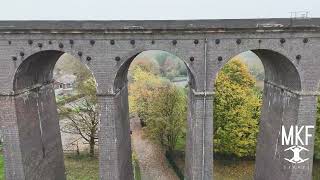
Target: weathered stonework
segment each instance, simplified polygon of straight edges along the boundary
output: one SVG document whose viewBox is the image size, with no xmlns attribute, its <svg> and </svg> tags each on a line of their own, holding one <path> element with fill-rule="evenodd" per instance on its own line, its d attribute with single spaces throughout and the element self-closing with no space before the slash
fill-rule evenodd
<svg viewBox="0 0 320 180">
<path fill-rule="evenodd" d="M 214 120 L 212 122 L 214 90 L 214 80 L 218 72 L 228 60 L 242 52 L 250 50 L 259 56 L 265 68 L 266 76 L 257 152 L 255 179 L 307 180 L 311 179 L 312 161 L 305 162 L 309 169 L 285 169 L 288 162 L 284 160 L 284 147 L 279 142 L 280 126 L 303 125 L 315 125 L 316 101 L 320 75 L 320 19 L 253 19 L 251 20 L 214 20 L 180 21 L 86 21 L 79 22 L 67 21 L 49 21 L 45 22 L 27 21 L 0 21 L 0 114 L 1 126 L 4 133 L 4 151 L 7 180 L 65 180 L 62 149 L 56 107 L 52 85 L 52 71 L 56 62 L 63 53 L 68 53 L 76 57 L 91 70 L 96 79 L 99 103 L 101 109 L 99 138 L 100 160 L 100 180 L 133 180 L 131 161 L 131 148 L 128 111 L 127 71 L 134 57 L 145 50 L 163 50 L 175 55 L 184 61 L 189 71 L 190 83 L 186 156 L 186 180 L 213 180 L 213 144 L 212 140 Z M 313 153 L 313 138 L 309 146 L 310 152 L 303 155 L 312 159 Z"/>
</svg>

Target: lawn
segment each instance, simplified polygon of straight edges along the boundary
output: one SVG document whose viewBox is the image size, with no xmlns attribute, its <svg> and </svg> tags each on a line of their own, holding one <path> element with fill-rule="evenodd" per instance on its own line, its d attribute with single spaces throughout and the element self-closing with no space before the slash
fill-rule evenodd
<svg viewBox="0 0 320 180">
<path fill-rule="evenodd" d="M 97 156 L 92 158 L 87 155 L 78 155 L 80 156 L 72 155 L 65 155 L 65 163 L 67 179 L 70 180 L 98 180 L 99 178 L 99 164 Z"/>
<path fill-rule="evenodd" d="M 65 155 L 65 162 L 67 179 L 70 180 L 98 180 L 99 178 L 99 167 L 98 158 L 96 157 L 92 158 L 87 155 L 82 155 L 78 156 L 72 155 Z M 4 174 L 4 165 L 3 156 L 4 155 L 0 154 L 0 180 L 4 180 L 5 179 Z"/>
<path fill-rule="evenodd" d="M 90 157 L 86 154 L 79 155 L 79 156 L 72 154 L 65 154 L 64 159 L 66 170 L 66 172 L 67 180 L 98 180 L 99 178 L 99 162 L 97 157 Z M 4 163 L 3 156 L 0 152 L 0 180 L 4 180 L 5 179 L 4 172 Z M 134 164 L 135 174 L 136 180 L 140 180 L 141 178 L 139 165 L 137 159 L 134 159 Z"/>
</svg>

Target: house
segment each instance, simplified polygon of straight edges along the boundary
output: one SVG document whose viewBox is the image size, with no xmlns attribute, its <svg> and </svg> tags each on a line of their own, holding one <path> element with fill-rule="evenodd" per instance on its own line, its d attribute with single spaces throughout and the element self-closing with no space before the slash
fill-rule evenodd
<svg viewBox="0 0 320 180">
<path fill-rule="evenodd" d="M 74 87 L 77 77 L 77 76 L 69 74 L 64 74 L 59 76 L 54 79 L 54 84 L 55 94 L 58 95 L 71 94 L 73 91 Z"/>
</svg>

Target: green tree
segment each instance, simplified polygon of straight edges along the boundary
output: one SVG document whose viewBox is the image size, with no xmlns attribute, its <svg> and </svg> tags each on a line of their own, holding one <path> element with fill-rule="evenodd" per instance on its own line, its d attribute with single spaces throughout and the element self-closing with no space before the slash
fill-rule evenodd
<svg viewBox="0 0 320 180">
<path fill-rule="evenodd" d="M 187 104 L 186 100 L 186 96 L 183 89 L 169 84 L 166 84 L 156 90 L 151 98 L 151 102 L 149 110 L 149 115 L 146 121 L 147 123 L 146 130 L 148 135 L 155 140 L 165 147 L 167 151 L 172 152 L 175 148 L 179 137 L 183 135 L 183 131 L 185 127 L 186 117 Z"/>
<path fill-rule="evenodd" d="M 215 85 L 214 114 L 214 151 L 220 154 L 238 156 L 236 157 L 255 156 L 255 151 L 256 141 L 258 130 L 258 122 L 260 115 L 261 98 L 257 94 L 255 90 L 255 80 L 249 73 L 247 66 L 238 59 L 235 59 L 226 64 L 225 66 L 218 75 Z"/>
</svg>

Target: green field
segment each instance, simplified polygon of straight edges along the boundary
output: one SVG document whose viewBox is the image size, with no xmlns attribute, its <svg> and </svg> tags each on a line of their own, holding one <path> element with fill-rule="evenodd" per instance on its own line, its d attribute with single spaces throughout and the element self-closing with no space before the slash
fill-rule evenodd
<svg viewBox="0 0 320 180">
<path fill-rule="evenodd" d="M 65 163 L 67 179 L 70 180 L 98 180 L 99 178 L 99 165 L 98 158 L 96 157 L 92 158 L 87 155 L 82 155 L 78 156 L 74 155 L 65 155 Z"/>
<path fill-rule="evenodd" d="M 64 159 L 66 170 L 66 175 L 68 180 L 98 180 L 99 178 L 99 162 L 97 157 L 90 157 L 86 154 L 81 155 L 77 156 L 73 154 L 68 154 L 70 155 L 65 155 Z M 134 167 L 135 179 L 137 180 L 141 180 L 140 170 L 138 162 L 136 158 L 134 158 Z M 3 156 L 4 155 L 0 154 L 0 180 L 4 180 L 4 165 Z"/>
<path fill-rule="evenodd" d="M 92 158 L 87 155 L 82 155 L 78 156 L 72 155 L 65 155 L 65 162 L 67 179 L 70 180 L 98 180 L 99 178 L 99 167 L 98 158 L 94 157 L 95 158 Z M 0 180 L 4 180 L 4 167 L 3 156 L 1 153 L 0 158 Z"/>
</svg>

